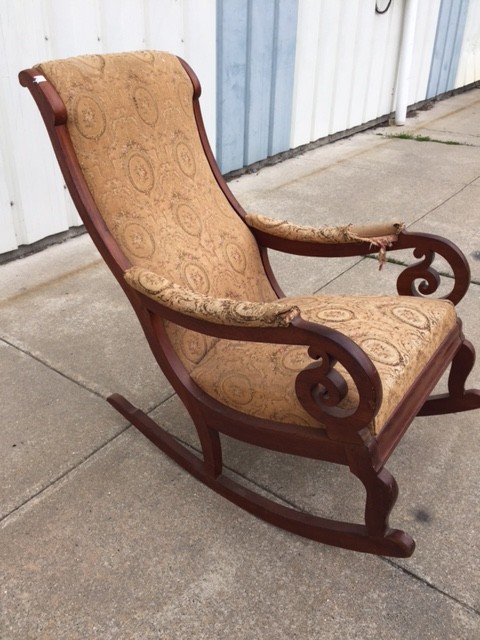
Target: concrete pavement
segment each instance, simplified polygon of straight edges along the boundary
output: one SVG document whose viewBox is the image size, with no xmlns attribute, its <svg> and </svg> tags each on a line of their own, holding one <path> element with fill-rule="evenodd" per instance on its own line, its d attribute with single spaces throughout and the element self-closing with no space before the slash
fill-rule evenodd
<svg viewBox="0 0 480 640">
<path fill-rule="evenodd" d="M 384 559 L 332 548 L 293 536 L 259 521 L 205 488 L 164 456 L 104 401 L 114 390 L 124 394 L 183 441 L 199 449 L 186 412 L 153 361 L 133 312 L 86 235 L 0 267 L 0 380 L 1 384 L 0 553 L 2 568 L 0 638 L 4 640 L 110 639 L 167 640 L 339 639 L 472 640 L 480 637 L 480 551 L 478 490 L 480 479 L 480 412 L 416 419 L 387 466 L 399 481 L 400 497 L 391 517 L 392 526 L 407 530 L 418 541 L 414 556 L 407 560 Z M 408 121 L 406 128 L 377 128 L 231 181 L 230 186 L 246 209 L 306 224 L 326 224 L 401 219 L 412 229 L 446 235 L 464 249 L 472 269 L 472 287 L 459 308 L 467 336 L 480 348 L 480 89 L 442 101 Z M 346 469 L 259 450 L 225 439 L 225 457 L 229 472 L 267 493 L 307 509 L 349 519 L 362 517 L 361 491 Z M 286 292 L 391 293 L 401 266 L 391 262 L 379 273 L 375 260 L 355 258 L 320 260 L 277 255 L 271 260 Z M 480 387 L 480 364 L 470 376 L 471 386 Z M 402 253 L 391 256 L 408 263 L 412 256 Z"/>
</svg>

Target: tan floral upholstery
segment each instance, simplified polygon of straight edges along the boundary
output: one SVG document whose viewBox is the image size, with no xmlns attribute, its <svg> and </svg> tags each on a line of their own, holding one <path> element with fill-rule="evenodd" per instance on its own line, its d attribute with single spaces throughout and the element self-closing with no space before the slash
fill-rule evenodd
<svg viewBox="0 0 480 640">
<path fill-rule="evenodd" d="M 333 327 L 351 337 L 374 360 L 383 384 L 384 402 L 370 430 L 377 432 L 454 323 L 455 314 L 451 303 L 404 298 L 320 297 L 288 298 L 278 301 L 265 274 L 256 242 L 248 226 L 238 217 L 217 184 L 204 153 L 194 117 L 192 104 L 193 86 L 177 57 L 155 51 L 81 57 L 39 64 L 37 70 L 53 83 L 67 107 L 69 133 L 89 188 L 106 225 L 133 266 L 125 275 L 130 285 L 179 311 L 217 322 L 258 325 L 288 323 L 300 310 L 302 317 Z M 198 385 L 214 398 L 247 414 L 316 427 L 320 426 L 300 405 L 294 393 L 295 376 L 310 361 L 305 348 L 219 340 L 169 324 L 168 330 L 174 348 Z M 350 227 L 318 231 L 249 214 L 248 225 L 287 237 L 325 242 L 377 242 L 381 247 L 395 240 L 399 223 L 377 229 Z M 344 403 L 355 403 L 355 389 L 351 389 Z"/>
<path fill-rule="evenodd" d="M 132 264 L 144 267 L 181 286 L 209 296 L 254 301 L 275 301 L 276 297 L 264 272 L 256 242 L 248 228 L 232 209 L 216 182 L 204 153 L 194 118 L 192 102 L 193 88 L 191 81 L 178 59 L 166 53 L 146 51 L 134 53 L 86 56 L 43 63 L 36 68 L 55 86 L 67 108 L 69 133 L 92 195 L 109 229 Z M 193 342 L 212 343 L 214 339 L 201 337 L 195 342 L 183 329 L 169 325 L 169 333 L 176 349 L 190 353 Z"/>
<path fill-rule="evenodd" d="M 380 270 L 386 260 L 386 251 L 397 239 L 398 234 L 406 227 L 402 222 L 383 223 L 370 225 L 355 225 L 351 224 L 334 227 L 313 227 L 297 225 L 289 222 L 270 218 L 261 214 L 247 213 L 245 222 L 251 227 L 279 238 L 301 242 L 311 242 L 319 244 L 340 244 L 364 242 L 379 249 Z"/>
<path fill-rule="evenodd" d="M 125 272 L 125 279 L 132 287 L 171 309 L 186 315 L 195 317 L 210 322 L 232 326 L 271 327 L 287 327 L 300 312 L 298 307 L 279 302 L 269 302 L 265 303 L 234 300 L 230 298 L 215 298 L 194 292 L 178 285 L 150 271 L 140 267 L 132 267 Z"/>
<path fill-rule="evenodd" d="M 312 296 L 308 297 L 290 297 L 281 300 L 286 304 L 299 307 L 302 318 L 334 328 L 353 339 L 368 355 L 379 372 L 383 389 L 383 401 L 379 412 L 370 426 L 372 433 L 378 433 L 405 393 L 414 382 L 457 320 L 454 306 L 448 301 L 428 300 L 406 297 L 373 297 Z M 305 347 L 237 342 L 220 340 L 192 370 L 191 376 L 201 388 L 221 402 L 246 413 L 269 419 L 315 427 L 320 426 L 316 420 L 302 408 L 295 394 L 295 377 L 304 367 L 312 362 Z M 341 406 L 348 408 L 356 407 L 358 395 L 351 380 L 346 376 L 350 391 Z M 339 369 L 344 376 L 346 371 Z"/>
<path fill-rule="evenodd" d="M 400 222 L 396 222 L 362 226 L 350 224 L 336 227 L 313 227 L 297 225 L 289 222 L 270 218 L 260 214 L 248 213 L 245 220 L 249 226 L 268 233 L 277 237 L 304 242 L 314 242 L 324 244 L 333 244 L 367 242 L 379 246 L 388 246 L 396 240 L 399 233 L 404 229 L 405 225 Z"/>
</svg>

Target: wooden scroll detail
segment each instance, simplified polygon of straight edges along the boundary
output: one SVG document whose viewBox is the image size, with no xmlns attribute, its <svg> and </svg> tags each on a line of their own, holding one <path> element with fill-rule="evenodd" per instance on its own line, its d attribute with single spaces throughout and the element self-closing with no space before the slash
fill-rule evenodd
<svg viewBox="0 0 480 640">
<path fill-rule="evenodd" d="M 438 298 L 450 300 L 453 304 L 457 304 L 464 296 L 468 288 L 470 279 L 470 268 L 464 256 L 452 242 L 434 235 L 424 234 L 412 234 L 408 232 L 404 232 L 400 235 L 395 249 L 414 248 L 413 256 L 421 259 L 420 261 L 406 268 L 397 279 L 397 290 L 400 295 L 415 296 L 429 296 L 437 292 L 441 281 L 453 281 L 450 291 Z M 449 276 L 442 278 L 437 270 L 431 266 L 437 255 L 443 258 L 447 263 L 453 274 L 453 279 Z"/>
</svg>

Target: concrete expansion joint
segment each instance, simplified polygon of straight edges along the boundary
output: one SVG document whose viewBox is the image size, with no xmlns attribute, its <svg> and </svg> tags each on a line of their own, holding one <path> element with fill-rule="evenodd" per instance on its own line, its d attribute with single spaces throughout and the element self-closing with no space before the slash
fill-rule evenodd
<svg viewBox="0 0 480 640">
<path fill-rule="evenodd" d="M 450 201 L 460 194 L 466 189 L 473 184 L 479 180 L 480 176 L 476 176 L 471 180 L 463 185 L 446 198 L 422 215 L 408 224 L 408 227 L 418 223 Z"/>
<path fill-rule="evenodd" d="M 78 386 L 90 393 L 104 400 L 106 399 L 104 395 L 78 380 L 61 371 L 39 356 L 24 348 L 3 336 L 0 336 L 0 342 L 2 342 L 8 346 L 20 352 L 34 360 L 56 374 Z"/>
<path fill-rule="evenodd" d="M 102 259 L 98 258 L 76 269 L 64 271 L 60 275 L 48 280 L 27 288 L 21 290 L 17 293 L 0 301 L 0 308 L 10 305 L 19 300 L 27 297 L 31 295 L 37 295 L 55 285 L 65 281 L 74 276 L 89 270 L 101 264 L 104 264 Z"/>
<path fill-rule="evenodd" d="M 392 559 L 385 557 L 380 558 L 386 563 L 422 584 L 431 589 L 437 593 L 442 595 L 459 605 L 470 612 L 480 617 L 480 610 L 472 606 L 460 599 L 437 586 L 428 580 L 420 576 L 413 571 L 399 564 Z"/>
<path fill-rule="evenodd" d="M 93 462 L 98 456 L 102 452 L 133 426 L 129 422 L 117 433 L 85 456 L 52 480 L 10 511 L 0 518 L 0 529 L 3 529 L 26 509 L 39 500 L 49 495 L 52 491 L 56 491 L 75 475 L 80 469 Z"/>
</svg>

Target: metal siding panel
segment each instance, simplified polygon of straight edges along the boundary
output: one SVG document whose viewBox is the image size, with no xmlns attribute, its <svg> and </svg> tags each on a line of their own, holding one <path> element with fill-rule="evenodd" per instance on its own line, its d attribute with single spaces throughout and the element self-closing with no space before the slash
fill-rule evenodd
<svg viewBox="0 0 480 640">
<path fill-rule="evenodd" d="M 294 79 L 296 33 L 298 13 L 298 0 L 277 0 L 276 9 L 275 49 L 276 55 L 272 80 L 273 85 L 272 90 L 271 111 L 268 155 L 276 154 L 289 148 L 291 126 L 292 120 L 293 87 Z"/>
<path fill-rule="evenodd" d="M 182 3 L 175 0 L 162 0 L 162 3 L 157 0 L 144 0 L 144 5 L 146 44 L 148 48 L 164 50 L 179 55 L 184 54 L 184 47 L 183 10 Z"/>
<path fill-rule="evenodd" d="M 448 90 L 453 89 L 455 85 L 455 79 L 456 79 L 463 39 L 465 31 L 469 0 L 462 0 L 459 10 L 456 26 L 456 30 L 453 36 L 453 41 L 451 55 L 451 62 L 449 67 L 449 71 L 447 79 Z"/>
<path fill-rule="evenodd" d="M 44 3 L 45 26 L 48 30 L 48 57 L 52 59 L 92 53 L 99 53 L 102 47 L 100 17 L 97 0 L 84 0 L 80 3 L 76 2 L 66 2 L 62 0 L 51 0 Z"/>
<path fill-rule="evenodd" d="M 393 2 L 385 14 L 374 14 L 369 76 L 365 89 L 365 102 L 363 123 L 387 115 L 393 110 L 396 81 L 398 70 L 398 64 L 404 13 L 404 2 Z"/>
<path fill-rule="evenodd" d="M 216 62 L 217 58 L 216 39 L 216 4 L 211 0 L 183 0 L 183 29 L 184 51 L 182 55 L 195 71 L 199 78 L 202 88 L 202 94 L 200 100 L 204 124 L 213 151 L 216 147 Z"/>
<path fill-rule="evenodd" d="M 348 112 L 347 128 L 351 128 L 365 121 L 366 99 L 371 80 L 372 42 L 375 29 L 375 22 L 376 16 L 374 12 L 365 10 L 364 6 L 361 6 L 358 14 L 357 25 L 353 55 L 354 61 L 352 73 Z"/>
<path fill-rule="evenodd" d="M 375 116 L 372 113 L 372 119 L 390 113 L 394 108 L 394 97 L 398 67 L 399 52 L 401 44 L 404 10 L 404 3 L 393 2 L 390 9 L 384 17 L 387 17 L 385 32 L 386 40 L 384 44 L 384 48 L 376 50 L 376 55 L 381 61 L 381 69 L 377 84 Z M 381 19 L 383 16 L 377 16 Z"/>
<path fill-rule="evenodd" d="M 453 88 L 459 60 L 468 6 L 468 0 L 442 0 L 440 10 L 429 81 L 427 89 L 427 99 L 443 93 Z"/>
<path fill-rule="evenodd" d="M 337 37 L 335 55 L 335 65 L 333 97 L 329 126 L 329 133 L 347 129 L 349 120 L 349 110 L 352 93 L 352 87 L 355 65 L 357 37 L 359 36 L 358 21 L 360 9 L 359 5 L 362 0 L 351 0 L 348 7 L 343 3 L 338 3 L 341 8 L 341 12 L 339 16 L 339 28 Z"/>
<path fill-rule="evenodd" d="M 248 0 L 247 41 L 247 75 L 245 100 L 246 104 L 244 165 L 251 164 L 268 156 L 269 129 L 270 123 L 270 110 L 274 53 L 274 42 L 275 4 L 270 0 Z"/>
<path fill-rule="evenodd" d="M 354 0 L 299 0 L 296 62 L 294 88 L 291 145 L 295 147 L 388 114 L 393 110 L 399 51 L 401 41 L 404 7 L 404 2 L 393 2 L 385 15 L 379 15 L 374 13 L 374 3 Z M 415 33 L 415 63 L 411 76 L 409 100 L 413 103 L 424 98 L 429 76 L 431 56 L 434 46 L 437 22 L 441 0 L 423 0 L 419 5 L 419 16 Z"/>
<path fill-rule="evenodd" d="M 418 11 L 413 59 L 415 63 L 412 70 L 411 91 L 409 98 L 409 103 L 413 104 L 424 99 L 426 95 L 431 63 L 435 41 L 436 26 L 440 9 L 441 0 L 426 0 L 418 4 Z"/>
<path fill-rule="evenodd" d="M 373 6 L 360 0 L 323 0 L 319 2 L 300 0 L 297 39 L 297 56 L 292 125 L 292 144 L 297 146 L 363 123 L 391 111 L 397 68 L 397 63 L 403 12 L 403 3 L 393 3 L 389 11 L 383 16 L 376 15 Z M 310 117 L 311 124 L 308 130 L 305 120 Z M 303 69 L 304 65 L 308 66 L 308 72 Z"/>
<path fill-rule="evenodd" d="M 292 122 L 290 143 L 293 148 L 305 144 L 311 140 L 312 126 L 314 118 L 315 93 L 317 70 L 319 33 L 322 4 L 320 0 L 299 0 L 296 40 L 296 52 L 292 106 Z"/>
<path fill-rule="evenodd" d="M 449 86 L 448 82 L 451 74 L 451 69 L 453 62 L 453 52 L 458 26 L 461 5 L 457 2 L 451 2 L 448 13 L 447 23 L 445 33 L 445 40 L 443 43 L 443 49 L 441 59 L 440 70 L 438 78 L 437 93 L 442 93 L 448 90 Z"/>
<path fill-rule="evenodd" d="M 317 64 L 316 68 L 315 87 L 313 120 L 308 142 L 325 136 L 331 132 L 330 127 L 332 117 L 335 89 L 335 76 L 343 72 L 337 65 L 336 55 L 340 29 L 340 17 L 341 3 L 331 0 L 324 0 L 322 4 L 316 56 Z"/>
<path fill-rule="evenodd" d="M 218 9 L 217 18 L 217 63 L 218 67 L 217 84 L 217 159 L 222 171 L 226 172 L 243 166 L 244 156 L 245 114 L 245 96 L 247 84 L 247 42 L 245 37 L 247 30 L 247 3 L 243 0 L 219 0 L 217 4 Z"/>
<path fill-rule="evenodd" d="M 49 57 L 48 29 L 44 29 L 44 6 L 23 0 L 4 4 L 0 13 L 2 41 L 2 73 L 6 74 L 2 87 L 2 111 L 4 158 L 9 198 L 14 204 L 11 210 L 18 244 L 28 244 L 68 228 L 68 220 L 64 205 L 63 183 L 54 159 L 48 137 L 41 122 L 37 109 L 28 93 L 18 85 L 17 75 L 19 70 Z M 37 136 L 31 134 L 35 131 L 39 132 Z"/>
<path fill-rule="evenodd" d="M 461 87 L 480 80 L 480 2 L 474 0 L 469 3 L 468 11 L 462 45 L 454 88 Z"/>
<path fill-rule="evenodd" d="M 451 5 L 451 0 L 442 0 L 438 20 L 436 35 L 429 80 L 427 91 L 427 98 L 437 95 L 445 45 L 447 30 L 448 32 L 448 23 Z"/>
<path fill-rule="evenodd" d="M 6 252 L 13 250 L 17 247 L 17 241 L 11 202 L 9 195 L 9 189 L 6 181 L 5 162 L 4 164 L 2 149 L 0 149 L 0 254 Z"/>
<path fill-rule="evenodd" d="M 145 48 L 145 5 L 143 1 L 133 0 L 97 0 L 100 12 L 101 26 L 102 32 L 101 37 L 104 44 L 104 50 L 111 51 L 123 51 L 140 50 Z"/>
<path fill-rule="evenodd" d="M 20 234 L 17 230 L 15 212 L 12 207 L 15 201 L 14 191 L 13 150 L 12 138 L 10 134 L 12 130 L 10 120 L 11 115 L 10 108 L 10 86 L 12 82 L 11 74 L 8 66 L 9 58 L 6 45 L 5 36 L 0 40 L 0 54 L 2 62 L 0 69 L 0 87 L 5 87 L 5 91 L 0 91 L 0 120 L 2 124 L 2 137 L 0 149 L 0 253 L 16 249 L 18 245 L 17 238 Z M 11 21 L 7 19 L 6 12 L 0 12 L 0 33 L 4 33 Z"/>
<path fill-rule="evenodd" d="M 217 90 L 218 94 L 217 125 L 217 157 L 222 171 L 227 172 L 266 158 L 270 155 L 289 148 L 294 71 L 297 12 L 297 0 L 221 0 L 217 3 L 218 45 L 218 63 Z"/>
</svg>

